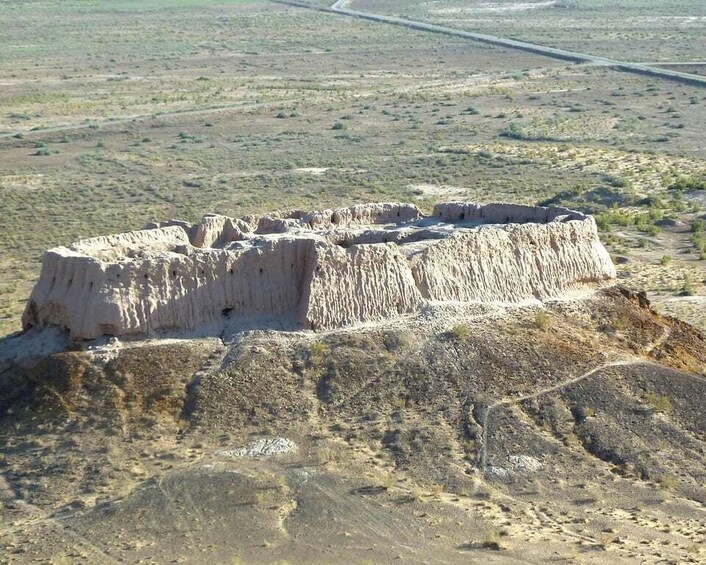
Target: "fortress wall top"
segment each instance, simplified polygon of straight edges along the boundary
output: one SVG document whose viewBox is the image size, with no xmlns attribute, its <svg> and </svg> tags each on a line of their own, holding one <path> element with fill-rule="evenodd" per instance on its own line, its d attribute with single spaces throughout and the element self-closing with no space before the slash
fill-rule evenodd
<svg viewBox="0 0 706 565">
<path fill-rule="evenodd" d="M 66 328 L 74 338 L 90 339 L 105 334 L 117 335 L 172 330 L 192 331 L 211 323 L 234 319 L 274 316 L 293 328 L 325 329 L 388 318 L 416 311 L 429 302 L 513 302 L 554 297 L 577 285 L 593 284 L 616 276 L 613 264 L 599 240 L 593 218 L 565 209 L 496 204 L 450 203 L 436 205 L 433 215 L 425 218 L 415 205 L 384 203 L 307 213 L 300 211 L 236 219 L 210 214 L 194 227 L 177 221 L 144 230 L 85 240 L 46 252 L 39 282 L 35 286 L 23 316 L 24 329 L 51 325 Z"/>
<path fill-rule="evenodd" d="M 87 239 L 71 244 L 64 253 L 90 257 L 107 262 L 119 261 L 136 254 L 168 252 L 177 246 L 190 244 L 189 232 L 180 226 L 170 226 L 154 229 L 142 230 Z M 63 249 L 57 247 L 57 251 Z"/>
<path fill-rule="evenodd" d="M 547 207 L 531 206 L 503 203 L 481 205 L 476 203 L 451 202 L 434 205 L 433 217 L 446 221 L 481 220 L 485 223 L 507 224 L 512 223 L 546 223 L 557 220 L 565 221 L 574 220 L 586 220 L 589 216 L 561 207 Z"/>
</svg>

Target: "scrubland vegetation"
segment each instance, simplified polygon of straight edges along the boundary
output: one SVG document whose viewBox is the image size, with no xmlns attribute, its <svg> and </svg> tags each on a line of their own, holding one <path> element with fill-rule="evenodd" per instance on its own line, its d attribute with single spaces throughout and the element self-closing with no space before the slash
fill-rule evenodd
<svg viewBox="0 0 706 565">
<path fill-rule="evenodd" d="M 174 216 L 193 221 L 209 210 L 232 215 L 294 207 L 309 208 L 372 200 L 412 200 L 424 207 L 439 199 L 503 200 L 537 204 L 563 204 L 595 213 L 605 241 L 614 255 L 628 260 L 618 266 L 628 285 L 646 288 L 665 309 L 698 324 L 703 318 L 705 176 L 703 91 L 695 87 L 619 73 L 606 68 L 581 66 L 505 49 L 261 1 L 160 2 L 28 2 L 3 6 L 0 25 L 8 39 L 0 44 L 0 74 L 5 77 L 0 96 L 0 332 L 18 330 L 18 317 L 39 269 L 43 250 L 80 238 L 139 228 L 150 221 Z M 616 6 L 596 3 L 522 11 L 496 1 L 505 24 L 530 25 L 545 17 L 597 18 L 615 14 Z M 388 8 L 418 18 L 432 5 L 386 2 Z M 641 32 L 650 46 L 664 37 L 658 25 L 647 22 Z M 455 2 L 434 3 L 451 20 L 465 13 Z M 365 0 L 355 6 L 382 11 L 382 3 Z M 694 296 L 680 298 L 687 273 Z M 674 55 L 689 56 L 672 40 Z M 628 28 L 624 41 L 634 45 Z M 682 12 L 699 8 L 685 3 Z"/>
</svg>

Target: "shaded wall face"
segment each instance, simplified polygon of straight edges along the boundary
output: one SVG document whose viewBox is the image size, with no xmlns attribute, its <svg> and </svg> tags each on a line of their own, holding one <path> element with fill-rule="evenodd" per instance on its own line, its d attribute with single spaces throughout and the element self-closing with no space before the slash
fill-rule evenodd
<svg viewBox="0 0 706 565">
<path fill-rule="evenodd" d="M 24 327 L 54 325 L 69 329 L 73 338 L 90 339 L 106 334 L 148 333 L 159 330 L 191 330 L 219 320 L 228 315 L 252 316 L 278 314 L 297 310 L 311 266 L 313 244 L 311 240 L 289 238 L 240 251 L 212 250 L 194 252 L 188 255 L 170 254 L 154 258 L 111 265 L 103 265 L 91 258 L 50 256 L 45 259 L 42 281 L 33 292 L 24 317 Z"/>
</svg>

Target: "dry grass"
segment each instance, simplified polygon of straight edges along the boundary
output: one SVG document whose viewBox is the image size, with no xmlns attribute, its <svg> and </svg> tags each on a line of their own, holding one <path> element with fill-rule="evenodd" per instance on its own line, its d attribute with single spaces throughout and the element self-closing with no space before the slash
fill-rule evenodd
<svg viewBox="0 0 706 565">
<path fill-rule="evenodd" d="M 0 166 L 0 335 L 19 329 L 19 315 L 39 271 L 42 251 L 80 238 L 139 228 L 150 221 L 176 216 L 193 222 L 209 211 L 235 215 L 292 207 L 313 208 L 361 201 L 412 200 L 426 206 L 438 198 L 465 198 L 478 201 L 504 200 L 535 204 L 569 192 L 566 203 L 593 211 L 598 197 L 616 198 L 619 209 L 633 215 L 647 213 L 653 204 L 639 204 L 640 198 L 662 198 L 662 211 L 691 222 L 704 208 L 687 194 L 681 205 L 667 189 L 676 176 L 704 172 L 702 93 L 696 89 L 619 74 L 606 69 L 576 67 L 539 57 L 408 30 L 330 16 L 262 1 L 214 2 L 155 0 L 148 3 L 114 2 L 108 7 L 51 1 L 8 5 L 0 16 L 0 29 L 16 40 L 0 45 L 0 71 L 6 78 L 0 102 Z M 703 295 L 703 269 L 689 235 L 663 230 L 654 237 L 631 226 L 604 234 L 614 253 L 626 252 L 631 262 L 621 269 L 650 290 L 660 290 L 658 278 L 678 271 L 682 281 L 661 285 L 672 297 L 683 285 L 683 270 L 690 272 L 696 297 Z M 571 128 L 575 141 L 568 145 L 511 140 L 502 135 L 513 122 L 526 125 L 537 135 L 562 136 L 552 124 Z M 675 257 L 672 265 L 647 273 L 665 253 Z M 34 65 L 38 53 L 51 55 L 46 66 Z M 26 37 L 39 27 L 45 33 Z"/>
</svg>

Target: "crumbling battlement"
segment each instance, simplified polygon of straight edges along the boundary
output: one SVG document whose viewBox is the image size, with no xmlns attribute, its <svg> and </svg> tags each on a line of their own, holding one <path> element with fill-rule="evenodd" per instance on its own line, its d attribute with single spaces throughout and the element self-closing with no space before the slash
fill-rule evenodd
<svg viewBox="0 0 706 565">
<path fill-rule="evenodd" d="M 170 330 L 191 331 L 227 319 L 281 319 L 282 327 L 319 330 L 390 318 L 419 310 L 426 304 L 442 302 L 514 302 L 555 297 L 579 285 L 594 284 L 616 276 L 612 261 L 598 238 L 593 218 L 567 209 L 455 202 L 438 204 L 430 216 L 424 216 L 416 206 L 408 204 L 368 204 L 309 213 L 298 211 L 237 219 L 208 214 L 199 225 L 173 221 L 152 225 L 144 230 L 85 240 L 46 252 L 40 279 L 32 293 L 23 316 L 23 328 L 55 326 L 66 328 L 74 339 L 91 339 L 102 335 L 145 334 Z"/>
</svg>

